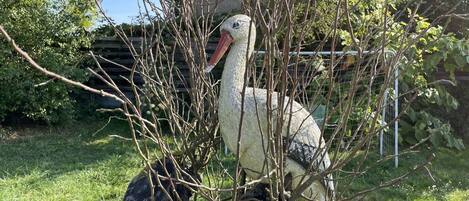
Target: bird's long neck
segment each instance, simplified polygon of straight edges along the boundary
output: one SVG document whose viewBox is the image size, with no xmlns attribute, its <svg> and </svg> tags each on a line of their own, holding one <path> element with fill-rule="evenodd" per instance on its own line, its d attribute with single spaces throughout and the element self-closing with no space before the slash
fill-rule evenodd
<svg viewBox="0 0 469 201">
<path fill-rule="evenodd" d="M 249 42 L 249 48 L 248 45 L 248 41 L 239 41 L 233 44 L 228 55 L 226 59 L 221 81 L 220 97 L 224 98 L 239 98 L 243 87 L 244 76 L 246 69 L 246 64 L 247 60 L 246 55 L 251 56 L 254 48 L 254 40 Z"/>
</svg>

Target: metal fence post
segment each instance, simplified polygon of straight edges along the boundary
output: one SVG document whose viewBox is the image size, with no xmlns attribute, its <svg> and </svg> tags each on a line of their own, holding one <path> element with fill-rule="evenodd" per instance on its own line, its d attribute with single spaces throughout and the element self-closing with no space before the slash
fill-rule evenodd
<svg viewBox="0 0 469 201">
<path fill-rule="evenodd" d="M 398 167 L 398 156 L 399 152 L 398 138 L 398 127 L 399 103 L 399 92 L 398 94 L 399 86 L 399 79 L 398 81 L 399 75 L 399 66 L 396 66 L 395 72 L 394 85 L 394 121 L 395 119 L 394 126 L 394 141 L 395 167 Z"/>
</svg>

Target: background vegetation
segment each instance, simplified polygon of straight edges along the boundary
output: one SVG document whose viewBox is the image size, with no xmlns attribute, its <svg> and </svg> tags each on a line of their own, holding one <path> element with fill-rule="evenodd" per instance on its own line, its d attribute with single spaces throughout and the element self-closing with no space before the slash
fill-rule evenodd
<svg viewBox="0 0 469 201">
<path fill-rule="evenodd" d="M 84 82 L 87 78 L 86 72 L 80 68 L 85 57 L 87 47 L 91 46 L 92 38 L 89 31 L 97 16 L 95 10 L 94 1 L 72 0 L 68 1 L 52 0 L 0 0 L 0 22 L 26 51 L 30 52 L 37 62 L 67 77 Z M 63 83 L 51 79 L 30 68 L 28 63 L 16 55 L 2 37 L 0 44 L 0 123 L 6 118 L 13 121 L 20 119 L 29 119 L 56 123 L 61 120 L 69 119 L 77 112 L 75 102 L 71 95 L 73 88 Z"/>
<path fill-rule="evenodd" d="M 463 102 L 467 100 L 461 91 L 452 94 L 447 91 L 459 83 L 455 79 L 455 71 L 462 71 L 469 72 L 469 47 L 468 28 L 463 26 L 468 21 L 455 17 L 447 13 L 469 13 L 469 3 L 464 1 L 427 1 L 421 5 L 418 1 L 406 0 L 387 2 L 389 7 L 383 8 L 383 1 L 378 0 L 368 1 L 359 1 L 351 0 L 344 3 L 348 11 L 338 20 L 341 43 L 337 48 L 344 50 L 371 50 L 382 42 L 383 31 L 387 33 L 386 48 L 391 51 L 405 48 L 404 57 L 409 59 L 399 60 L 401 72 L 399 79 L 400 93 L 404 95 L 400 98 L 401 110 L 408 107 L 400 121 L 400 144 L 411 145 L 424 141 L 428 141 L 435 146 L 444 146 L 463 150 L 464 146 L 462 139 L 465 135 L 460 122 L 466 117 L 457 115 L 459 110 L 468 113 L 453 95 L 457 95 Z M 333 31 L 330 25 L 334 23 L 335 10 L 330 8 L 335 2 L 326 0 L 317 2 L 310 12 L 315 11 L 317 15 L 307 24 L 297 24 L 296 30 L 301 30 L 306 26 L 307 38 L 306 47 L 313 50 L 317 49 L 322 39 L 327 37 Z M 359 119 L 367 109 L 362 105 L 356 105 L 352 115 Z M 440 83 L 434 74 L 438 71 L 446 71 L 449 75 L 448 80 Z M 306 11 L 306 3 L 298 3 L 296 20 L 301 20 L 302 13 Z M 382 29 L 382 18 L 387 18 L 389 22 L 386 30 Z M 458 127 L 458 133 L 453 129 L 450 120 Z M 417 5 L 415 12 L 410 8 Z M 369 32 L 375 32 L 370 38 Z M 418 38 L 417 42 L 413 42 L 414 38 Z"/>
</svg>

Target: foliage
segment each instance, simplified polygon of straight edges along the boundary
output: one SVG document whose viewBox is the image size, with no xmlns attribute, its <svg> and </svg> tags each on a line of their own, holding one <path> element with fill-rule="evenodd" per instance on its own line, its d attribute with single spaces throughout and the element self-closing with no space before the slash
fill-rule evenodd
<svg viewBox="0 0 469 201">
<path fill-rule="evenodd" d="M 334 32 L 333 26 L 336 22 L 338 28 L 337 33 L 342 38 L 342 44 L 340 42 L 335 45 L 341 45 L 351 44 L 351 38 L 349 32 L 349 21 L 356 37 L 355 40 L 359 39 L 360 37 L 369 34 L 369 31 L 381 25 L 384 14 L 384 0 L 368 0 L 364 1 L 360 0 L 351 0 L 341 3 L 337 9 L 337 1 L 331 0 L 324 0 L 322 1 L 316 1 L 310 4 L 303 2 L 304 1 L 298 2 L 295 8 L 297 15 L 292 17 L 295 22 L 303 22 L 303 14 L 309 9 L 309 19 L 306 24 L 304 23 L 295 23 L 294 34 L 294 38 L 299 36 L 303 31 L 306 33 L 305 37 L 305 41 L 311 44 L 317 44 L 324 38 L 331 37 Z M 390 7 L 395 8 L 397 5 L 405 0 L 395 0 L 397 1 L 387 2 Z M 392 15 L 392 12 L 388 10 L 385 15 Z M 341 12 L 336 12 L 338 8 Z M 375 25 L 375 27 L 366 25 Z M 310 46 L 313 48 L 318 48 L 314 46 Z M 307 47 L 310 44 L 306 43 Z"/>
<path fill-rule="evenodd" d="M 444 123 L 439 119 L 435 117 L 429 113 L 425 111 L 416 111 L 412 109 L 409 109 L 406 116 L 401 120 L 401 133 L 407 134 L 402 136 L 407 143 L 411 144 L 415 144 L 424 140 L 427 138 L 431 141 L 433 145 L 438 146 L 446 146 L 451 148 L 455 148 L 460 150 L 464 148 L 464 145 L 461 139 L 458 139 L 453 136 L 451 127 L 448 123 Z"/>
<path fill-rule="evenodd" d="M 93 1 L 83 0 L 60 1 L 56 0 L 0 0 L 0 24 L 7 30 L 21 47 L 30 54 L 39 64 L 67 77 L 81 81 L 86 80 L 86 75 L 79 66 L 85 55 L 80 49 L 90 46 L 91 39 L 86 29 L 91 26 L 95 16 Z M 69 94 L 73 89 L 60 82 L 51 80 L 30 68 L 26 62 L 12 51 L 11 47 L 2 39 L 0 43 L 0 122 L 8 115 L 18 115 L 36 120 L 44 120 L 48 122 L 56 122 L 72 115 L 74 101 Z"/>
<path fill-rule="evenodd" d="M 437 18 L 442 15 L 446 15 L 451 9 L 452 13 L 461 14 L 469 13 L 469 1 L 453 0 L 447 0 L 443 1 L 435 0 L 427 0 L 422 2 L 420 9 L 423 12 L 427 11 L 428 18 L 433 19 Z M 469 37 L 469 20 L 452 16 L 453 17 L 446 18 L 438 23 L 438 25 L 446 26 L 445 32 L 449 33 L 450 32 L 455 34 L 460 37 L 465 37 L 465 38 Z"/>
<path fill-rule="evenodd" d="M 435 116 L 426 109 L 432 107 L 444 107 L 447 111 L 457 109 L 459 105 L 457 101 L 445 88 L 440 85 L 430 83 L 434 81 L 434 74 L 440 66 L 449 73 L 451 81 L 456 82 L 454 75 L 455 71 L 465 71 L 469 70 L 469 60 L 467 56 L 469 53 L 469 40 L 456 38 L 453 33 L 443 33 L 443 28 L 440 26 L 432 26 L 428 21 L 428 19 L 420 16 L 415 16 L 416 24 L 416 34 L 424 34 L 417 44 L 411 46 L 406 53 L 406 57 L 414 59 L 403 62 L 402 68 L 405 69 L 401 75 L 402 91 L 408 91 L 417 88 L 418 91 L 411 95 L 416 95 L 416 100 L 412 105 L 412 109 L 408 111 L 402 121 L 404 138 L 415 138 L 406 142 L 424 139 L 422 137 L 430 136 L 430 140 L 434 146 L 439 146 L 445 144 L 446 146 L 460 149 L 464 148 L 462 140 L 455 137 L 450 124 L 445 122 L 444 118 Z M 413 129 L 409 129 L 404 125 L 411 125 L 414 124 Z M 409 101 L 409 95 L 403 98 L 404 102 Z M 421 110 L 418 112 L 414 111 Z M 445 143 L 440 142 L 445 141 Z"/>
<path fill-rule="evenodd" d="M 400 1 L 388 2 L 388 6 L 384 8 L 382 0 L 373 0 L 371 1 L 349 1 L 347 6 L 349 10 L 349 16 L 340 17 L 337 21 L 341 28 L 338 32 L 344 49 L 373 49 L 378 47 L 382 44 L 383 36 L 386 35 L 387 49 L 394 50 L 406 49 L 403 53 L 407 60 L 400 62 L 401 73 L 400 78 L 400 92 L 409 94 L 400 99 L 402 105 L 411 104 L 411 108 L 401 120 L 403 126 L 401 130 L 405 143 L 416 143 L 428 136 L 433 145 L 438 146 L 443 145 L 460 149 L 464 147 L 461 140 L 456 138 L 450 125 L 441 117 L 434 116 L 431 112 L 425 110 L 430 107 L 443 107 L 447 110 L 455 110 L 459 104 L 455 98 L 443 87 L 434 83 L 434 74 L 440 66 L 449 74 L 454 83 L 454 73 L 458 70 L 469 71 L 469 39 L 458 38 L 452 33 L 445 33 L 444 28 L 431 23 L 429 19 L 413 13 L 411 7 L 407 8 L 407 18 L 403 20 L 401 9 L 409 1 Z M 334 13 L 323 13 L 319 12 L 317 17 L 322 20 L 312 22 L 307 30 L 318 35 L 326 35 L 332 32 L 329 26 L 320 26 L 335 23 Z M 357 105 L 352 112 L 352 119 L 358 117 L 366 109 Z M 388 29 L 385 33 L 382 29 L 385 17 Z M 316 6 L 320 8 L 335 4 L 322 5 L 320 1 Z M 297 9 L 304 9 L 304 3 L 300 6 Z M 412 99 L 413 94 L 417 96 L 416 101 Z M 314 37 L 309 41 L 318 41 Z M 370 36 L 370 32 L 377 33 Z"/>
<path fill-rule="evenodd" d="M 401 73 L 400 78 L 400 93 L 406 95 L 400 99 L 401 105 L 410 105 L 411 110 L 405 112 L 401 120 L 402 125 L 410 125 L 412 128 L 404 126 L 400 128 L 404 143 L 416 143 L 423 139 L 427 139 L 435 146 L 445 145 L 449 147 L 460 149 L 464 147 L 460 139 L 454 136 L 454 131 L 444 117 L 438 116 L 426 108 L 441 107 L 447 111 L 456 110 L 460 103 L 443 87 L 435 82 L 434 73 L 442 69 L 450 75 L 450 79 L 455 82 L 454 78 L 455 71 L 469 71 L 469 39 L 465 38 L 458 38 L 456 34 L 445 31 L 444 27 L 440 26 L 443 22 L 433 22 L 429 19 L 414 13 L 414 9 L 422 13 L 422 8 L 418 9 L 415 2 L 407 0 L 387 1 L 387 6 L 383 6 L 386 1 L 380 0 L 369 0 L 365 1 L 353 0 L 343 2 L 338 8 L 335 0 L 316 1 L 309 5 L 309 21 L 303 22 L 304 13 L 308 10 L 308 3 L 304 2 L 297 3 L 295 8 L 297 15 L 293 16 L 294 26 L 293 40 L 300 40 L 301 34 L 306 33 L 305 38 L 304 49 L 315 50 L 324 38 L 329 39 L 323 48 L 327 50 L 328 46 L 331 42 L 329 38 L 334 33 L 333 24 L 337 24 L 339 28 L 336 32 L 340 40 L 336 44 L 336 50 L 374 50 L 382 45 L 384 34 L 386 38 L 386 49 L 391 50 L 405 50 L 403 54 L 406 60 L 400 62 Z M 355 123 L 354 119 L 361 119 L 363 115 L 369 108 L 357 104 L 352 112 L 348 127 L 352 130 Z M 420 4 L 424 8 L 431 8 L 441 4 L 448 6 L 454 5 L 440 2 Z M 438 18 L 437 13 L 432 13 L 432 18 Z M 338 97 L 346 96 L 346 94 L 334 94 Z M 440 15 L 444 12 L 438 7 Z M 413 100 L 412 96 L 417 94 L 417 98 Z M 418 126 L 418 122 L 427 122 Z M 383 27 L 388 28 L 384 33 Z M 384 26 L 384 19 L 386 19 L 386 26 Z M 370 98 L 377 100 L 376 96 Z M 341 12 L 335 12 L 337 8 Z M 336 19 L 336 13 L 340 15 Z M 459 33 L 459 37 L 463 35 Z"/>
</svg>

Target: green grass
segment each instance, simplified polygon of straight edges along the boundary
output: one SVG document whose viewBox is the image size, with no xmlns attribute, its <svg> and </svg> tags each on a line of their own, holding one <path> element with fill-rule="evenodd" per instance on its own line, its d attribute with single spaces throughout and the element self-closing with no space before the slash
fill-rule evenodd
<svg viewBox="0 0 469 201">
<path fill-rule="evenodd" d="M 140 171 L 139 158 L 135 153 L 130 142 L 108 137 L 109 134 L 119 134 L 126 131 L 119 124 L 125 124 L 125 122 L 115 123 L 112 129 L 106 129 L 94 135 L 93 134 L 103 123 L 85 122 L 87 123 L 73 124 L 56 128 L 37 127 L 28 129 L 20 129 L 13 131 L 9 134 L 11 139 L 3 139 L 0 143 L 0 200 L 122 200 L 127 184 L 132 177 Z"/>
<path fill-rule="evenodd" d="M 108 137 L 111 135 L 128 135 L 128 130 L 125 122 L 115 121 L 105 129 L 99 132 L 95 133 L 105 122 L 100 121 L 96 122 L 87 121 L 53 128 L 45 127 L 33 127 L 10 130 L 5 136 L 5 129 L 0 129 L 3 134 L 0 138 L 0 200 L 122 200 L 127 184 L 141 169 L 140 159 L 134 150 L 131 142 L 120 139 Z M 437 149 L 436 157 L 429 169 L 435 181 L 432 180 L 426 170 L 420 170 L 399 184 L 367 195 L 364 200 L 413 200 L 417 201 L 430 200 L 440 200 L 463 201 L 469 200 L 469 150 L 459 152 L 446 149 Z M 349 180 L 350 184 L 343 182 L 339 184 L 339 189 L 347 195 L 368 188 L 376 186 L 381 182 L 398 176 L 409 170 L 413 165 L 426 159 L 430 152 L 426 151 L 401 157 L 400 168 L 395 169 L 390 161 L 378 166 L 355 178 Z M 232 164 L 234 159 L 227 157 L 223 163 Z M 231 187 L 229 180 L 221 186 Z M 378 159 L 377 154 L 371 154 L 371 159 Z M 348 168 L 353 167 L 353 162 Z"/>
<path fill-rule="evenodd" d="M 393 161 L 388 161 L 373 168 L 358 177 L 349 180 L 351 183 L 344 182 L 340 187 L 346 194 L 350 195 L 356 192 L 379 185 L 380 183 L 397 177 L 409 171 L 412 167 L 425 161 L 431 153 L 435 153 L 436 156 L 429 166 L 427 166 L 428 170 L 424 169 L 420 169 L 410 175 L 399 184 L 367 194 L 364 200 L 403 200 L 428 201 L 439 200 L 462 201 L 469 201 L 469 150 L 459 151 L 450 150 L 445 148 L 440 148 L 435 151 L 424 151 L 410 154 L 400 157 L 400 164 L 398 168 L 394 168 Z M 380 157 L 376 154 L 371 154 L 370 161 L 375 161 Z M 353 166 L 352 162 L 349 167 Z"/>
</svg>

